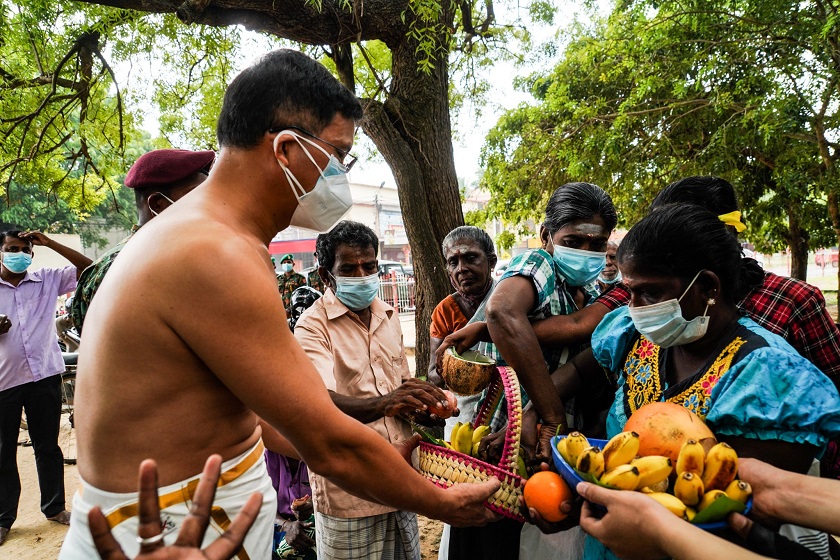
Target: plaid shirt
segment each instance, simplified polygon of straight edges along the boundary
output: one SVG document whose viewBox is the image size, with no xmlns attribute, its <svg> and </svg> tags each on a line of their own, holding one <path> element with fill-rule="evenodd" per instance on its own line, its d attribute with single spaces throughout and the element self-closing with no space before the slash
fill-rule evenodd
<svg viewBox="0 0 840 560">
<path fill-rule="evenodd" d="M 569 292 L 565 278 L 554 263 L 553 256 L 541 248 L 523 253 L 512 260 L 500 281 L 513 276 L 524 276 L 532 282 L 536 293 L 536 300 L 534 308 L 528 315 L 528 319 L 542 319 L 559 315 L 566 315 L 576 312 L 578 308 Z M 553 371 L 560 365 L 580 351 L 581 347 L 577 345 L 573 347 L 542 347 L 543 353 L 549 372 Z M 594 283 L 584 287 L 586 304 L 590 302 L 598 295 Z M 502 363 L 501 357 L 495 349 L 480 347 L 480 351 L 492 356 Z"/>
<path fill-rule="evenodd" d="M 743 313 L 771 332 L 781 336 L 803 356 L 814 364 L 840 388 L 840 331 L 827 311 L 824 298 L 819 289 L 802 281 L 766 272 L 763 284 L 750 292 L 738 305 Z M 629 302 L 630 295 L 626 288 L 620 283 L 596 300 L 608 307 L 611 311 Z"/>
</svg>

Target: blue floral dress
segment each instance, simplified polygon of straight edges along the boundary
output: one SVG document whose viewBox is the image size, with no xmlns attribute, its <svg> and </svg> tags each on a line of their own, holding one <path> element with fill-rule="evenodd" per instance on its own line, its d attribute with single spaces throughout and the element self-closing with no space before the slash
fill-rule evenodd
<svg viewBox="0 0 840 560">
<path fill-rule="evenodd" d="M 749 318 L 741 317 L 727 334 L 716 354 L 692 376 L 674 385 L 668 383 L 663 372 L 670 349 L 658 347 L 635 330 L 627 306 L 606 315 L 591 337 L 593 354 L 600 365 L 617 377 L 617 391 L 607 419 L 607 436 L 611 437 L 621 432 L 629 416 L 640 407 L 650 402 L 667 401 L 680 404 L 702 417 L 717 436 L 731 436 L 812 445 L 822 450 L 832 434 L 840 433 L 840 397 L 832 382 L 782 338 L 764 329 Z M 588 560 L 615 558 L 602 544 L 593 538 L 587 537 L 584 559 Z"/>
</svg>

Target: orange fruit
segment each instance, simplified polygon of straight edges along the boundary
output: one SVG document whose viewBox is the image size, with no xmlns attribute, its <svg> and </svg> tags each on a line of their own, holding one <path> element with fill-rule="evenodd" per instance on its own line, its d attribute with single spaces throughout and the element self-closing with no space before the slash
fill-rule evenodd
<svg viewBox="0 0 840 560">
<path fill-rule="evenodd" d="M 711 446 L 706 446 L 706 442 L 714 442 L 714 435 L 701 418 L 686 408 L 676 403 L 664 402 L 654 402 L 642 406 L 631 415 L 624 427 L 624 431 L 633 431 L 639 434 L 640 440 L 640 447 L 638 452 L 639 456 L 660 455 L 669 457 L 675 465 L 680 450 L 685 440 L 692 439 L 704 444 L 707 450 Z"/>
<path fill-rule="evenodd" d="M 523 492 L 525 501 L 528 507 L 536 510 L 544 520 L 551 522 L 558 522 L 566 518 L 567 514 L 561 511 L 560 507 L 563 502 L 572 499 L 572 491 L 561 477 L 556 473 L 548 471 L 542 471 L 535 474 L 528 479 Z"/>
</svg>

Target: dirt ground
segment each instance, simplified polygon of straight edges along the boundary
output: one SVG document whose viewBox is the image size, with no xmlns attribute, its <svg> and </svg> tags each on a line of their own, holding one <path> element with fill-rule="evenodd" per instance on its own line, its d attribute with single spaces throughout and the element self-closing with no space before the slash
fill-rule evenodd
<svg viewBox="0 0 840 560">
<path fill-rule="evenodd" d="M 0 549 L 0 558 L 22 560 L 43 560 L 57 557 L 68 527 L 47 520 L 40 511 L 40 497 L 33 448 L 31 447 L 18 446 L 18 464 L 22 488 L 17 520 L 13 526 L 5 543 Z M 65 484 L 67 508 L 71 509 L 72 497 L 76 489 L 78 479 L 76 465 L 65 465 Z M 25 432 L 21 431 L 21 440 L 28 438 Z"/>
<path fill-rule="evenodd" d="M 18 517 L 5 544 L 0 549 L 0 559 L 37 560 L 57 558 L 67 527 L 45 519 L 39 508 L 40 499 L 34 455 L 32 447 L 18 446 L 18 462 L 22 489 Z M 438 521 L 420 517 L 419 522 L 422 560 L 436 560 L 443 525 Z M 76 489 L 78 481 L 76 465 L 65 465 L 65 483 L 68 509 L 71 509 L 72 497 Z M 27 434 L 22 430 L 20 440 L 26 440 Z"/>
</svg>

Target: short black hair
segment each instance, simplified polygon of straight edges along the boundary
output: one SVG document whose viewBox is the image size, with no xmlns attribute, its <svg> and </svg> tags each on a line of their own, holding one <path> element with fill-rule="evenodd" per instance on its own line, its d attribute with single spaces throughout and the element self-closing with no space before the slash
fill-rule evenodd
<svg viewBox="0 0 840 560">
<path fill-rule="evenodd" d="M 635 269 L 649 273 L 680 278 L 686 285 L 701 270 L 713 271 L 721 281 L 723 297 L 732 303 L 738 303 L 749 290 L 763 282 L 764 274 L 755 260 L 742 258 L 742 249 L 736 238 L 730 234 L 727 226 L 712 212 L 698 205 L 686 204 L 670 204 L 658 208 L 633 226 L 621 242 L 617 254 L 619 264 L 630 262 Z"/>
<path fill-rule="evenodd" d="M 487 232 L 475 226 L 461 226 L 454 229 L 447 234 L 442 243 L 441 247 L 444 258 L 446 258 L 447 248 L 455 242 L 462 239 L 468 239 L 474 241 L 480 248 L 487 258 L 496 256 L 494 245 L 492 240 Z"/>
<path fill-rule="evenodd" d="M 271 128 L 287 126 L 298 126 L 314 134 L 320 133 L 333 119 L 337 112 L 352 120 L 359 120 L 364 114 L 359 100 L 321 64 L 301 52 L 289 49 L 279 49 L 264 55 L 261 59 L 238 75 L 227 88 L 217 125 L 217 137 L 220 145 L 246 149 L 255 147 L 263 135 Z"/>
<path fill-rule="evenodd" d="M 371 228 L 361 223 L 345 220 L 340 222 L 329 232 L 319 234 L 316 240 L 316 254 L 319 265 L 331 271 L 335 263 L 336 252 L 340 244 L 352 247 L 364 249 L 370 247 L 374 249 L 374 254 L 378 254 L 379 243 L 378 238 Z"/>
<path fill-rule="evenodd" d="M 651 211 L 667 204 L 692 204 L 700 206 L 716 215 L 728 214 L 739 209 L 734 187 L 724 179 L 712 176 L 692 176 L 681 179 L 670 184 L 657 195 L 651 206 Z"/>
<path fill-rule="evenodd" d="M 21 237 L 22 231 L 20 230 L 9 230 L 0 232 L 0 246 L 4 245 L 7 237 L 10 237 L 18 239 L 27 243 L 30 248 L 33 247 L 33 243 L 31 239 L 26 239 Z"/>
<path fill-rule="evenodd" d="M 597 215 L 603 219 L 609 231 L 613 230 L 617 223 L 617 214 L 613 203 L 609 195 L 602 189 L 594 184 L 581 182 L 575 182 L 562 185 L 554 191 L 546 207 L 544 226 L 550 233 L 554 233 L 566 225 L 576 221 L 589 219 Z"/>
</svg>

